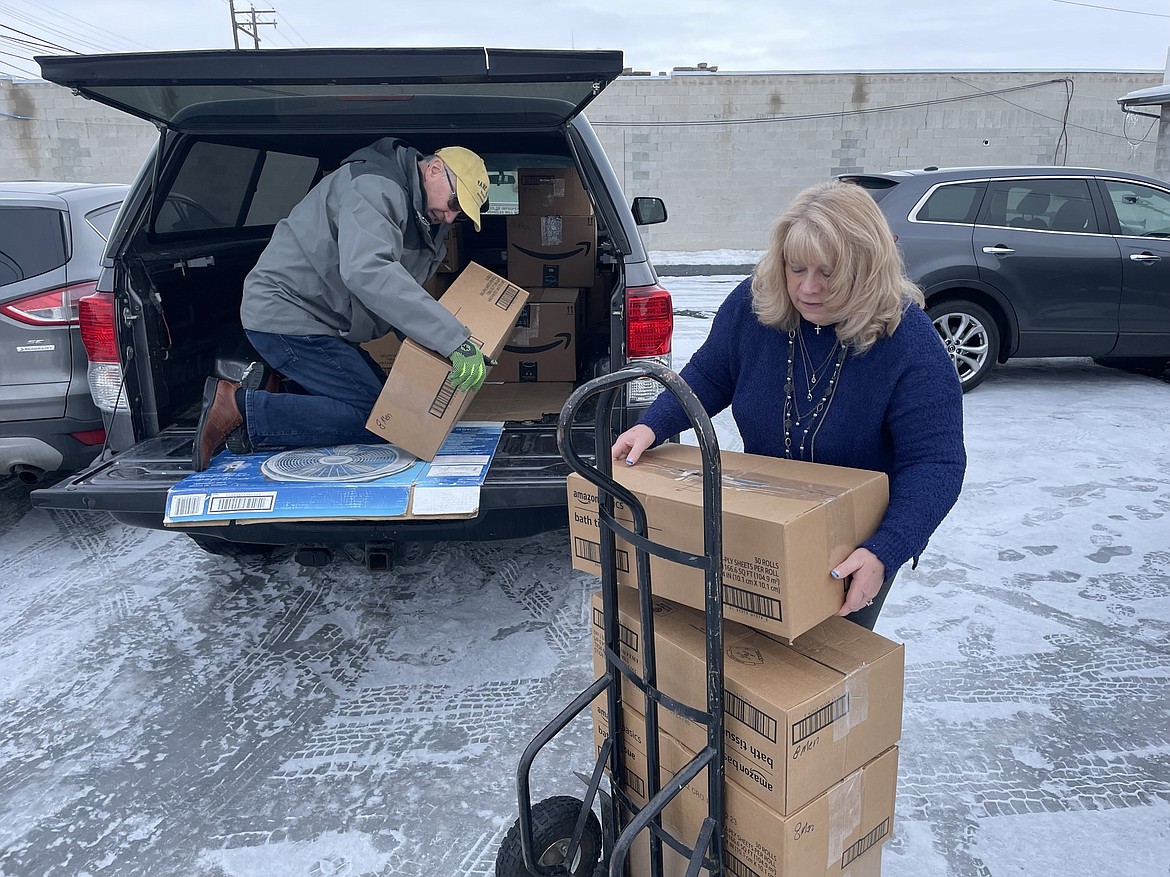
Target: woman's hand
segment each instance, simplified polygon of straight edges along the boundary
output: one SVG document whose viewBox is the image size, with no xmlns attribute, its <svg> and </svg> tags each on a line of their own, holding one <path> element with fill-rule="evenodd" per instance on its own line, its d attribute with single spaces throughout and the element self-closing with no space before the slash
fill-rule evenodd
<svg viewBox="0 0 1170 877">
<path fill-rule="evenodd" d="M 829 573 L 833 578 L 843 580 L 851 576 L 843 607 L 837 614 L 842 617 L 868 606 L 879 592 L 885 580 L 885 565 L 867 548 L 858 547 L 840 564 Z"/>
<path fill-rule="evenodd" d="M 639 424 L 618 436 L 611 450 L 612 459 L 616 461 L 624 458 L 627 465 L 634 465 L 644 451 L 655 443 L 656 439 L 655 433 L 647 426 Z"/>
</svg>

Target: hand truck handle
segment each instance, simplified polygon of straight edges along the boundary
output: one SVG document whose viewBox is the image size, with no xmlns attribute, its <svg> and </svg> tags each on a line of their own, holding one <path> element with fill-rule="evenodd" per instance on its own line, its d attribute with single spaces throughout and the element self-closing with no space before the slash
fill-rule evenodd
<svg viewBox="0 0 1170 877">
<path fill-rule="evenodd" d="M 596 378 L 578 387 L 570 396 L 562 408 L 557 427 L 558 449 L 571 468 L 592 482 L 599 483 L 612 493 L 620 496 L 625 492 L 612 478 L 612 460 L 608 452 L 613 439 L 610 426 L 618 388 L 639 378 L 650 378 L 660 383 L 674 395 L 686 413 L 696 434 L 705 469 L 714 461 L 718 468 L 719 448 L 715 430 L 709 417 L 692 390 L 677 373 L 651 359 L 633 363 L 616 372 Z M 590 464 L 572 447 L 571 432 L 578 411 L 587 399 L 600 394 L 595 422 L 595 444 L 596 466 Z"/>
</svg>

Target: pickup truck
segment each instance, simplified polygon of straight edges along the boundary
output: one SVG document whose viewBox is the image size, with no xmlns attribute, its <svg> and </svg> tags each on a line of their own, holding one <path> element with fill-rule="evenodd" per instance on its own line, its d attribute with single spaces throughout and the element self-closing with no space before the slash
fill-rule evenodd
<svg viewBox="0 0 1170 877">
<path fill-rule="evenodd" d="M 105 422 L 108 443 L 91 467 L 31 495 L 35 506 L 107 513 L 130 525 L 162 529 L 168 490 L 191 473 L 191 451 L 204 379 L 212 373 L 236 381 L 254 357 L 238 320 L 242 282 L 268 241 L 276 222 L 348 154 L 384 136 L 398 136 L 425 154 L 445 145 L 463 145 L 484 157 L 492 184 L 481 232 L 463 228 L 461 258 L 508 277 L 506 220 L 517 212 L 516 173 L 525 168 L 573 169 L 586 191 L 598 235 L 589 282 L 578 284 L 575 381 L 517 383 L 530 402 L 502 417 L 504 432 L 483 485 L 477 517 L 463 520 L 394 520 L 280 521 L 173 526 L 211 553 L 238 555 L 293 544 L 302 563 L 325 563 L 336 545 L 363 545 L 371 567 L 392 562 L 394 545 L 400 541 L 502 539 L 552 529 L 566 524 L 565 465 L 556 447 L 556 421 L 573 386 L 646 357 L 669 366 L 673 320 L 671 296 L 658 282 L 637 227 L 666 220 L 666 208 L 658 197 L 625 199 L 617 177 L 582 109 L 623 71 L 622 52 L 433 48 L 202 51 L 37 58 L 45 79 L 156 124 L 160 136 L 133 183 L 111 233 L 96 291 L 79 305 L 91 391 Z M 661 388 L 649 380 L 627 385 L 615 428 L 632 423 Z M 592 422 L 574 428 L 574 446 L 591 455 Z M 493 418 L 489 393 L 481 393 L 472 412 L 480 420 Z"/>
</svg>

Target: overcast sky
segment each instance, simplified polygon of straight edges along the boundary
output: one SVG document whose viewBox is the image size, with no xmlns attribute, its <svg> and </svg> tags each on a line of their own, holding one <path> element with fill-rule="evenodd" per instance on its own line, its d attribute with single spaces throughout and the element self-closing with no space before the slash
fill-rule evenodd
<svg viewBox="0 0 1170 877">
<path fill-rule="evenodd" d="M 622 49 L 627 67 L 655 73 L 704 62 L 723 71 L 929 69 L 1164 70 L 1170 37 L 1170 4 L 1156 0 L 1102 0 L 1093 3 L 1068 0 L 984 0 L 958 3 L 951 0 L 704 0 L 629 0 L 588 3 L 583 0 L 448 0 L 436 3 L 369 0 L 255 0 L 260 19 L 277 25 L 259 27 L 262 48 L 318 46 L 471 46 Z M 0 0 L 0 72 L 38 72 L 28 42 L 45 41 L 83 53 L 233 47 L 229 0 Z M 248 11 L 250 0 L 236 0 L 237 11 Z M 241 34 L 241 46 L 251 47 L 251 39 Z"/>
</svg>

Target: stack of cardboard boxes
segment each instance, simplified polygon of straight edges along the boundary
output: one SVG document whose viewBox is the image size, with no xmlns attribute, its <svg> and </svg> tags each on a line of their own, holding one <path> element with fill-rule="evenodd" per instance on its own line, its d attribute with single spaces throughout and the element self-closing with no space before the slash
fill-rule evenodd
<svg viewBox="0 0 1170 877">
<path fill-rule="evenodd" d="M 724 837 L 729 873 L 765 877 L 878 877 L 882 845 L 892 834 L 905 660 L 901 646 L 835 615 L 842 603 L 842 587 L 827 572 L 875 530 L 887 503 L 886 478 L 880 473 L 723 452 L 724 725 L 725 804 Z M 703 573 L 652 559 L 657 686 L 673 698 L 702 710 L 706 703 Z M 696 448 L 669 444 L 648 453 L 636 467 L 622 468 L 614 477 L 637 496 L 648 514 L 651 540 L 702 554 L 702 465 Z M 648 800 L 645 699 L 632 684 L 623 681 L 622 751 L 627 795 L 640 807 Z M 599 573 L 596 488 L 574 474 L 568 484 L 574 568 Z M 618 539 L 620 657 L 637 671 L 643 669 L 632 547 Z M 666 781 L 706 745 L 706 729 L 659 707 L 660 781 Z M 705 769 L 665 810 L 662 823 L 676 838 L 692 844 L 707 813 Z M 595 667 L 605 671 L 600 594 L 593 602 Z M 642 837 L 632 851 L 630 874 L 648 874 L 648 843 Z M 608 735 L 609 718 L 604 697 L 593 706 L 597 745 Z M 687 862 L 664 846 L 664 874 L 684 875 Z M 618 504 L 614 517 L 629 522 L 628 510 Z"/>
<path fill-rule="evenodd" d="M 595 279 L 597 256 L 597 230 L 591 202 L 575 168 L 522 168 L 517 171 L 518 213 L 507 218 L 507 272 L 509 280 L 530 293 L 527 307 L 492 374 L 492 379 L 508 382 L 574 382 L 577 376 L 576 351 L 578 328 L 578 305 L 581 288 L 590 289 Z"/>
<path fill-rule="evenodd" d="M 560 409 L 577 380 L 577 341 L 580 329 L 579 303 L 582 289 L 590 289 L 596 281 L 597 231 L 590 200 L 575 168 L 520 169 L 517 173 L 518 213 L 506 218 L 507 254 L 506 280 L 468 259 L 472 233 L 465 222 L 448 227 L 445 258 L 425 287 L 428 292 L 464 320 L 477 340 L 495 338 L 479 326 L 480 305 L 468 308 L 467 291 L 494 289 L 501 283 L 524 290 L 522 305 L 502 309 L 511 323 L 500 344 L 488 343 L 483 350 L 497 360 L 475 402 L 457 406 L 458 416 L 483 420 L 536 419 Z M 438 446 L 433 436 L 443 436 L 442 427 L 453 425 L 444 405 L 442 422 L 436 424 L 430 412 L 409 429 L 404 443 L 401 414 L 397 425 L 388 419 L 395 405 L 408 405 L 408 399 L 392 397 L 387 389 L 367 426 L 384 438 L 428 460 Z M 416 350 L 412 355 L 413 369 L 394 366 L 408 346 L 393 333 L 362 345 L 389 375 L 388 388 L 417 379 L 422 360 Z M 442 371 L 443 362 L 433 361 L 427 365 L 427 378 Z M 425 421 L 427 436 L 420 444 L 412 433 L 422 431 Z M 494 333 L 497 320 L 488 320 Z"/>
</svg>

